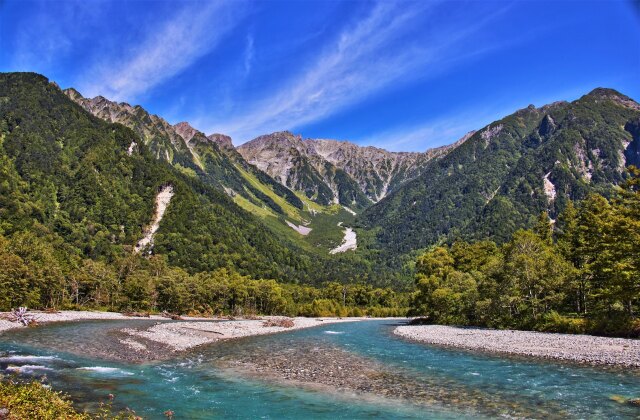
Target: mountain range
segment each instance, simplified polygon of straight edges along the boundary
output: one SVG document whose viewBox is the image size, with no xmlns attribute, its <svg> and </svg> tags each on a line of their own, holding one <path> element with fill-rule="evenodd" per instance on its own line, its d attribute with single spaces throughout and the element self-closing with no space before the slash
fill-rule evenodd
<svg viewBox="0 0 640 420">
<path fill-rule="evenodd" d="M 342 205 L 359 209 L 363 209 L 379 201 L 405 182 L 418 176 L 430 160 L 440 158 L 460 143 L 429 150 L 423 153 L 401 152 L 391 152 L 373 147 L 361 147 L 346 141 L 315 139 L 304 139 L 289 132 L 278 132 L 268 135 L 261 136 L 238 147 L 240 154 L 249 162 L 267 173 L 282 184 L 294 190 L 303 192 L 309 198 L 320 204 L 338 203 Z"/>
<path fill-rule="evenodd" d="M 2 234 L 43 229 L 78 255 L 110 259 L 131 251 L 154 218 L 154 198 L 163 186 L 170 185 L 174 192 L 148 251 L 167 256 L 170 263 L 194 272 L 229 266 L 248 275 L 300 282 L 331 280 L 383 283 L 406 282 L 411 269 L 403 268 L 405 258 L 430 245 L 460 238 L 505 240 L 518 228 L 531 226 L 543 210 L 554 218 L 570 200 L 581 200 L 593 191 L 609 195 L 612 187 L 625 179 L 625 166 L 640 164 L 640 104 L 614 90 L 597 88 L 574 102 L 558 102 L 538 108 L 531 106 L 472 132 L 453 144 L 421 152 L 391 152 L 373 147 L 362 147 L 346 141 L 306 139 L 286 131 L 263 135 L 236 148 L 225 134 L 206 135 L 185 122 L 173 125 L 141 107 L 111 101 L 103 97 L 85 98 L 73 88 L 62 90 L 42 76 L 30 73 L 0 74 L 1 195 L 0 228 Z M 356 251 L 329 253 L 341 244 L 345 227 L 354 228 L 358 239 Z"/>
</svg>

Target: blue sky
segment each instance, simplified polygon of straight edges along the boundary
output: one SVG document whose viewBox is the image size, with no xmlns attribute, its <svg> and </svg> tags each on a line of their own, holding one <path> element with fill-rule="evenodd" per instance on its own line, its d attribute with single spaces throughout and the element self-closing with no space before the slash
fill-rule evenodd
<svg viewBox="0 0 640 420">
<path fill-rule="evenodd" d="M 236 145 L 268 132 L 290 130 L 312 138 L 333 138 L 400 151 L 418 151 L 453 142 L 466 133 L 532 103 L 538 106 L 557 100 L 572 100 L 598 86 L 613 88 L 640 100 L 640 14 L 632 2 L 618 1 L 379 1 L 199 1 L 0 0 L 0 71 L 36 71 L 66 87 L 74 86 L 85 96 L 102 95 L 110 99 L 138 104 L 174 123 L 186 120 L 205 133 L 220 132 L 231 135 Z"/>
</svg>

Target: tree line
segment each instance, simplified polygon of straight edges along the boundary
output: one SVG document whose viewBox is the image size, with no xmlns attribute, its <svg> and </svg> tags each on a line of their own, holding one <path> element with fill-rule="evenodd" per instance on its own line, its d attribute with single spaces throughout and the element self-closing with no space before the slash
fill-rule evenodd
<svg viewBox="0 0 640 420">
<path fill-rule="evenodd" d="M 369 285 L 328 282 L 319 287 L 289 283 L 282 283 L 269 279 L 254 279 L 240 274 L 230 267 L 192 274 L 181 268 L 169 266 L 166 256 L 154 255 L 147 258 L 132 254 L 108 263 L 104 261 L 70 256 L 64 249 L 64 243 L 43 229 L 40 236 L 37 229 L 0 237 L 0 311 L 22 306 L 37 309 L 51 308 L 66 309 L 92 309 L 118 311 L 145 311 L 200 315 L 249 315 L 253 314 L 303 316 L 404 316 L 408 309 L 408 294 L 396 292 L 389 288 L 375 288 Z"/>
<path fill-rule="evenodd" d="M 411 314 L 426 317 L 426 322 L 576 333 L 587 332 L 608 335 L 640 336 L 640 321 L 637 314 L 640 309 L 640 169 L 630 166 L 630 176 L 609 200 L 598 194 L 591 194 L 577 206 L 570 201 L 556 221 L 551 221 L 546 213 L 542 213 L 534 229 L 516 231 L 509 241 L 500 246 L 491 241 L 459 242 L 430 249 L 416 260 L 416 289 L 411 302 Z"/>
</svg>

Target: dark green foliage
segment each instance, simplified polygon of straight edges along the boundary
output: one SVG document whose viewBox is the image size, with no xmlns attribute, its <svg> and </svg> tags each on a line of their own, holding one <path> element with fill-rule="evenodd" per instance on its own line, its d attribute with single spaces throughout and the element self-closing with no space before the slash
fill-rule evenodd
<svg viewBox="0 0 640 420">
<path fill-rule="evenodd" d="M 450 247 L 435 247 L 418 258 L 416 266 L 416 291 L 412 306 L 412 314 L 428 317 L 429 322 L 440 323 L 533 329 L 548 331 L 577 333 L 590 332 L 609 335 L 639 336 L 640 332 L 638 314 L 640 307 L 640 182 L 640 171 L 632 166 L 629 179 L 610 201 L 599 195 L 591 195 L 576 209 L 570 201 L 558 219 L 554 240 L 547 213 L 541 214 L 535 231 L 519 230 L 501 248 L 492 242 L 456 242 Z"/>
<path fill-rule="evenodd" d="M 106 123 L 88 114 L 43 77 L 35 74 L 0 74 L 0 122 L 2 143 L 0 149 L 2 204 L 0 226 L 4 235 L 13 235 L 39 226 L 41 238 L 50 236 L 73 265 L 80 258 L 85 257 L 110 262 L 125 255 L 142 235 L 143 227 L 150 222 L 154 207 L 154 198 L 160 185 L 171 184 L 176 192 L 156 238 L 156 252 L 168 254 L 170 263 L 188 268 L 192 272 L 232 266 L 244 274 L 293 281 L 309 281 L 309 259 L 292 244 L 272 232 L 253 216 L 236 206 L 226 195 L 196 179 L 186 176 L 163 161 L 157 159 L 140 143 L 138 152 L 129 155 L 126 150 L 137 135 L 123 125 Z"/>
<path fill-rule="evenodd" d="M 38 381 L 22 382 L 14 378 L 0 377 L 0 407 L 8 412 L 1 418 L 9 420 L 36 419 L 41 420 L 133 420 L 140 419 L 133 410 L 128 409 L 118 413 L 113 410 L 113 395 L 106 396 L 107 402 L 100 402 L 98 409 L 92 413 L 81 412 L 74 408 L 71 400 L 67 395 L 53 390 L 48 386 Z"/>
<path fill-rule="evenodd" d="M 89 259 L 80 260 L 73 267 L 63 264 L 47 240 L 28 233 L 8 238 L 0 236 L 0 256 L 5 263 L 0 267 L 0 311 L 20 306 L 35 308 L 84 308 L 125 311 L 148 311 L 213 315 L 226 314 L 240 315 L 247 314 L 325 316 L 400 316 L 406 313 L 408 305 L 408 294 L 395 292 L 389 288 L 376 288 L 361 283 L 357 284 L 325 283 L 319 287 L 280 283 L 273 280 L 255 280 L 239 274 L 233 269 L 221 268 L 213 271 L 190 274 L 183 269 L 169 266 L 166 256 L 155 255 L 147 258 L 137 255 L 129 255 L 110 264 Z"/>
</svg>

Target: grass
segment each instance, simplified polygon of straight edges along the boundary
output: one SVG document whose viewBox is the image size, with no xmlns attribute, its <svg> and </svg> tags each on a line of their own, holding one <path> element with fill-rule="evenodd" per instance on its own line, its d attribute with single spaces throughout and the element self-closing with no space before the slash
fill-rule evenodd
<svg viewBox="0 0 640 420">
<path fill-rule="evenodd" d="M 288 202 L 282 197 L 277 194 L 270 188 L 261 182 L 253 175 L 245 170 L 239 165 L 235 166 L 245 179 L 254 187 L 272 199 L 277 204 L 281 207 L 287 216 L 293 219 L 297 222 L 302 222 L 302 216 L 299 210 Z"/>
</svg>

